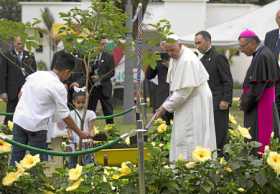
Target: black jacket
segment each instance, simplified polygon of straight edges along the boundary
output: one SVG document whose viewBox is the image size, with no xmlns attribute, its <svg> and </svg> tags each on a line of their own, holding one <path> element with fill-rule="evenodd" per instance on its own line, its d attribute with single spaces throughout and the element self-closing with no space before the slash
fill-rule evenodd
<svg viewBox="0 0 280 194">
<path fill-rule="evenodd" d="M 279 53 L 277 53 L 275 49 L 276 47 L 276 43 L 278 39 L 279 35 L 279 29 L 275 29 L 266 33 L 264 42 L 265 46 L 267 46 L 273 53 L 276 58 L 277 62 L 278 61 Z"/>
<path fill-rule="evenodd" d="M 232 101 L 233 85 L 233 81 L 232 76 L 230 71 L 230 67 L 228 61 L 224 55 L 220 54 L 217 53 L 214 48 L 211 48 L 210 50 L 206 52 L 204 56 L 200 59 L 206 69 L 209 75 L 209 78 L 208 83 L 212 93 L 213 97 L 214 110 L 218 110 L 220 101 L 225 101 L 231 103 Z"/>
<path fill-rule="evenodd" d="M 21 88 L 25 81 L 25 78 L 30 74 L 35 72 L 37 68 L 36 66 L 36 62 L 33 54 L 32 54 L 27 51 L 23 51 L 22 62 L 19 61 L 17 57 L 16 52 L 13 50 L 9 50 L 11 51 L 4 52 L 0 54 L 0 94 L 5 93 L 7 93 L 8 97 L 8 100 L 12 100 L 16 99 Z"/>
<path fill-rule="evenodd" d="M 96 60 L 94 62 L 92 66 L 91 75 L 98 75 L 99 77 L 98 82 L 102 83 L 101 84 L 103 96 L 111 96 L 112 92 L 112 84 L 111 79 L 114 75 L 115 71 L 114 70 L 114 60 L 112 55 L 106 52 L 102 52 L 101 58 L 99 58 Z M 93 82 L 94 84 L 94 79 Z"/>
<path fill-rule="evenodd" d="M 159 108 L 169 95 L 169 85 L 166 81 L 166 79 L 168 71 L 168 67 L 163 64 L 159 61 L 155 69 L 153 69 L 149 66 L 147 69 L 145 74 L 147 79 L 151 80 L 157 76 L 158 76 L 158 85 L 154 94 L 156 95 L 155 104 L 155 108 Z"/>
</svg>

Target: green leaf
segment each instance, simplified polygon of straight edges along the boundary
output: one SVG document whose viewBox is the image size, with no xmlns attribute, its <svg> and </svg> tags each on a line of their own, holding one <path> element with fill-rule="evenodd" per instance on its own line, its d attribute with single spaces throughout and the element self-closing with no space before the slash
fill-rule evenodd
<svg viewBox="0 0 280 194">
<path fill-rule="evenodd" d="M 267 182 L 267 180 L 266 175 L 264 171 L 261 171 L 255 175 L 255 179 L 259 186 L 263 187 Z"/>
</svg>

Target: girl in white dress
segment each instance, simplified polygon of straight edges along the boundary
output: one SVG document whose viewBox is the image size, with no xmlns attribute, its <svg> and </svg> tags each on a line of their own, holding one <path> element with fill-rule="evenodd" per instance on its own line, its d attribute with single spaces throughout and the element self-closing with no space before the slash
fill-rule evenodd
<svg viewBox="0 0 280 194">
<path fill-rule="evenodd" d="M 73 99 L 73 104 L 75 108 L 70 112 L 70 115 L 76 124 L 81 128 L 81 120 L 83 117 L 84 110 L 86 98 L 85 88 L 74 88 Z M 86 149 L 92 147 L 93 143 L 91 139 L 85 139 L 80 142 L 80 138 L 77 134 L 72 132 L 69 128 L 68 132 L 68 136 L 71 141 L 74 145 L 75 149 L 79 147 L 82 149 Z M 84 123 L 83 130 L 91 134 L 92 137 L 95 133 L 94 128 L 94 122 L 96 118 L 96 115 L 94 111 L 90 110 L 86 110 L 86 114 Z M 82 157 L 82 160 L 83 164 L 88 164 L 93 162 L 92 156 L 91 154 L 87 154 Z M 75 167 L 77 163 L 77 157 L 71 157 L 71 158 L 69 162 L 69 168 Z"/>
</svg>

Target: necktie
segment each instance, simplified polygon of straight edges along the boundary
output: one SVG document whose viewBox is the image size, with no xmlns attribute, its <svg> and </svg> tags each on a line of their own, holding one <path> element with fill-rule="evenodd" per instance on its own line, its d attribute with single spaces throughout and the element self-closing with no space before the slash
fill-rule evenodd
<svg viewBox="0 0 280 194">
<path fill-rule="evenodd" d="M 18 60 L 18 61 L 21 65 L 22 61 L 22 52 L 19 52 L 17 56 Z"/>
<path fill-rule="evenodd" d="M 279 36 L 277 41 L 276 44 L 275 50 L 277 54 L 278 53 L 279 55 L 280 51 L 280 36 Z"/>
</svg>

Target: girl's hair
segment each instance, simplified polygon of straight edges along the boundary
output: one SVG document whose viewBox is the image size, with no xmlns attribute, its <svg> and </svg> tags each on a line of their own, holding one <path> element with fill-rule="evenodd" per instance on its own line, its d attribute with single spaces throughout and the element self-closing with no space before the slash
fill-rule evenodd
<svg viewBox="0 0 280 194">
<path fill-rule="evenodd" d="M 75 100 L 77 99 L 77 97 L 82 96 L 86 96 L 86 93 L 84 88 L 74 88 L 74 91 L 72 96 L 74 101 Z"/>
</svg>

